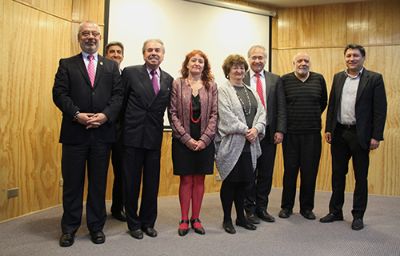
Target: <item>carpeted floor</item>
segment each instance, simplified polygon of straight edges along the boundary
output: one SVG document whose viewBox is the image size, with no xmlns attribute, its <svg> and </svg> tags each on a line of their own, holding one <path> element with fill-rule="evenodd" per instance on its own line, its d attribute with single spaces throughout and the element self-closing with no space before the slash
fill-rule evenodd
<svg viewBox="0 0 400 256">
<path fill-rule="evenodd" d="M 68 248 L 59 248 L 61 206 L 12 220 L 0 223 L 0 256 L 14 256 L 79 255 L 92 256 L 113 255 L 180 256 L 203 255 L 208 256 L 219 255 L 238 255 L 251 256 L 255 255 L 338 256 L 392 256 L 400 256 L 400 197 L 370 196 L 367 212 L 364 219 L 365 227 L 362 231 L 353 231 L 350 227 L 352 218 L 350 212 L 352 201 L 352 194 L 347 194 L 344 212 L 346 221 L 325 224 L 315 221 L 306 220 L 298 212 L 298 201 L 293 214 L 289 219 L 280 219 L 277 215 L 280 209 L 281 189 L 275 189 L 271 192 L 269 212 L 277 218 L 275 223 L 260 223 L 256 231 L 249 231 L 236 226 L 237 234 L 231 235 L 224 232 L 221 225 L 222 221 L 222 211 L 218 193 L 207 194 L 204 199 L 201 218 L 207 233 L 203 236 L 196 234 L 192 231 L 186 237 L 178 237 L 177 230 L 180 212 L 178 197 L 159 197 L 159 214 L 156 227 L 159 233 L 158 238 L 152 238 L 145 236 L 143 240 L 137 240 L 130 237 L 125 223 L 109 218 L 105 226 L 106 242 L 101 245 L 95 245 L 90 241 L 85 222 L 77 234 L 76 240 L 73 246 Z M 324 192 L 316 192 L 316 206 L 314 211 L 318 219 L 327 213 L 328 204 L 330 193 Z"/>
</svg>

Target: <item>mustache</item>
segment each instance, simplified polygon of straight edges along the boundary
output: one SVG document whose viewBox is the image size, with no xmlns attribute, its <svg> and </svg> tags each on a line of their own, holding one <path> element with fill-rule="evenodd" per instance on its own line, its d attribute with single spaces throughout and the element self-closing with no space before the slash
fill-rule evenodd
<svg viewBox="0 0 400 256">
<path fill-rule="evenodd" d="M 160 57 L 157 55 L 149 55 L 148 59 L 155 59 L 159 60 Z"/>
</svg>

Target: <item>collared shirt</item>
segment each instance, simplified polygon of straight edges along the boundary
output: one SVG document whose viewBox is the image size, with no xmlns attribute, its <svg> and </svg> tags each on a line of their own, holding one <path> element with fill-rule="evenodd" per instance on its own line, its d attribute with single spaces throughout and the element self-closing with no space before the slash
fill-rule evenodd
<svg viewBox="0 0 400 256">
<path fill-rule="evenodd" d="M 160 86 L 160 68 L 157 68 L 156 70 L 156 74 L 158 82 L 158 86 Z M 151 73 L 152 69 L 149 69 L 146 65 L 146 67 L 150 80 L 152 80 L 152 76 Z"/>
<path fill-rule="evenodd" d="M 360 78 L 363 70 L 362 68 L 356 77 L 352 76 L 348 74 L 346 70 L 344 71 L 347 77 L 344 84 L 342 91 L 341 100 L 340 110 L 337 118 L 339 123 L 349 125 L 356 125 L 355 106 L 356 101 L 358 86 L 359 86 Z"/>
<path fill-rule="evenodd" d="M 93 54 L 89 54 L 85 52 L 82 51 L 82 57 L 86 67 L 87 70 L 89 62 L 88 56 L 91 55 L 95 56 L 94 57 L 94 66 L 95 72 L 96 74 L 98 59 L 98 54 L 97 52 Z"/>
</svg>

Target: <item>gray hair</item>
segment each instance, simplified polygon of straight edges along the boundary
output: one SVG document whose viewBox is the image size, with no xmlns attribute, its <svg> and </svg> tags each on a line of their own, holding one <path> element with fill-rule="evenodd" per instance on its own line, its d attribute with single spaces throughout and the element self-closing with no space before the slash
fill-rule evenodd
<svg viewBox="0 0 400 256">
<path fill-rule="evenodd" d="M 164 44 L 160 39 L 150 39 L 146 40 L 143 44 L 142 51 L 142 53 L 144 53 L 146 49 L 146 45 L 151 42 L 155 42 L 159 43 L 162 47 L 163 52 L 165 53 L 165 49 Z"/>
</svg>

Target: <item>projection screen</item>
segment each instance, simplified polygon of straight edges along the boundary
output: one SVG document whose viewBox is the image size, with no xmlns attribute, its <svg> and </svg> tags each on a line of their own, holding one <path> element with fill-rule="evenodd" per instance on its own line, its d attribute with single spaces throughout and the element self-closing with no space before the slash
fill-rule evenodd
<svg viewBox="0 0 400 256">
<path fill-rule="evenodd" d="M 176 78 L 180 76 L 180 69 L 185 56 L 189 52 L 194 49 L 199 49 L 205 52 L 208 56 L 217 85 L 225 81 L 221 66 L 225 58 L 231 53 L 240 54 L 247 58 L 248 47 L 255 44 L 263 45 L 269 52 L 268 57 L 270 57 L 270 38 L 271 34 L 270 27 L 271 18 L 268 16 L 256 14 L 199 3 L 179 0 L 110 0 L 105 4 L 108 4 L 108 20 L 105 25 L 105 41 L 119 41 L 123 43 L 125 48 L 124 57 L 121 68 L 132 65 L 144 64 L 142 53 L 142 46 L 144 41 L 150 38 L 159 38 L 164 42 L 166 51 L 161 68 Z M 170 126 L 166 114 L 163 122 L 166 128 Z"/>
</svg>

